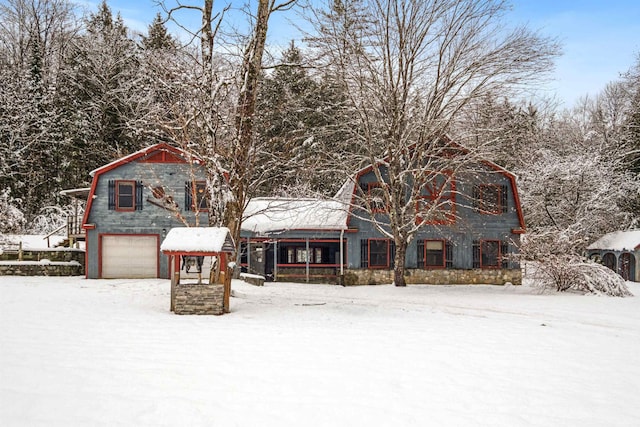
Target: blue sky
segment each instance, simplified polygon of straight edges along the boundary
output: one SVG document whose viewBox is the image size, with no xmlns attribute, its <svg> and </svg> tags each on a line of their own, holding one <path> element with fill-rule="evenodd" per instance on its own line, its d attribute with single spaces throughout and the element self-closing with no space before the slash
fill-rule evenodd
<svg viewBox="0 0 640 427">
<path fill-rule="evenodd" d="M 563 56 L 557 59 L 555 72 L 551 75 L 553 80 L 540 92 L 545 95 L 556 96 L 563 107 L 571 107 L 583 95 L 596 95 L 608 82 L 618 79 L 620 74 L 631 67 L 640 53 L 640 1 L 636 0 L 511 0 L 514 9 L 507 15 L 510 25 L 526 24 L 532 29 L 539 30 L 543 35 L 557 38 L 563 44 Z M 120 12 L 127 26 L 143 33 L 159 9 L 153 0 L 107 0 L 114 12 Z M 288 12 L 288 18 L 283 15 L 270 25 L 271 41 L 286 44 L 296 33 L 288 19 L 296 19 L 295 12 Z M 83 0 L 90 10 L 94 10 L 101 0 Z M 226 4 L 227 1 L 214 0 L 214 4 Z M 235 4 L 244 5 L 245 1 L 233 0 Z M 190 0 L 194 4 L 202 0 Z M 182 1 L 188 4 L 189 0 Z"/>
</svg>

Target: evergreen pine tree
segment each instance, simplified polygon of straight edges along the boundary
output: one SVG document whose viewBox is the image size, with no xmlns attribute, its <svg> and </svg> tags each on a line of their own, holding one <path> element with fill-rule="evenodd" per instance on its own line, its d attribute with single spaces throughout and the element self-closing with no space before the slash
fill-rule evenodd
<svg viewBox="0 0 640 427">
<path fill-rule="evenodd" d="M 173 37 L 169 33 L 159 12 L 155 17 L 153 21 L 148 27 L 148 34 L 142 36 L 142 45 L 145 50 L 170 50 L 176 48 L 176 43 Z"/>
</svg>

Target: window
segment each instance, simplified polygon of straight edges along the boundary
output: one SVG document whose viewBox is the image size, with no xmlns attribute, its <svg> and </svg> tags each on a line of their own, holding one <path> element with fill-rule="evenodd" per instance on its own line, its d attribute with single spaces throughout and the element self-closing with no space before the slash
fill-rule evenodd
<svg viewBox="0 0 640 427">
<path fill-rule="evenodd" d="M 128 212 L 128 211 L 142 210 L 143 185 L 141 181 L 125 180 L 110 180 L 108 183 L 108 209 Z"/>
<path fill-rule="evenodd" d="M 425 242 L 425 264 L 426 268 L 444 268 L 445 264 L 444 251 L 444 241 L 440 240 L 429 240 Z"/>
<path fill-rule="evenodd" d="M 614 271 L 618 271 L 616 269 L 616 258 L 614 254 L 612 253 L 607 253 L 603 256 L 602 261 L 603 265 Z"/>
<path fill-rule="evenodd" d="M 296 249 L 296 263 L 307 263 L 307 252 L 306 248 L 303 248 L 299 247 L 297 248 Z"/>
<path fill-rule="evenodd" d="M 116 185 L 116 210 L 128 210 L 130 211 L 135 210 L 135 182 L 131 181 L 118 181 Z"/>
<path fill-rule="evenodd" d="M 193 182 L 189 181 L 185 183 L 185 210 L 190 211 L 208 211 L 208 197 L 207 193 L 206 182 L 202 181 L 197 181 Z"/>
<path fill-rule="evenodd" d="M 635 265 L 636 263 L 634 255 L 628 252 L 624 252 L 619 257 L 619 261 L 618 274 L 623 277 L 623 279 L 627 281 L 635 279 Z"/>
<path fill-rule="evenodd" d="M 480 250 L 481 254 L 481 267 L 488 268 L 498 268 L 500 265 L 500 241 L 492 240 L 486 240 L 481 242 Z"/>
<path fill-rule="evenodd" d="M 241 266 L 248 265 L 248 244 L 246 240 L 242 240 L 240 243 L 240 262 Z"/>
<path fill-rule="evenodd" d="M 455 183 L 452 172 L 446 171 L 439 173 L 430 173 L 429 181 L 425 183 L 422 188 L 416 204 L 417 218 L 418 222 L 429 224 L 451 224 L 455 222 Z"/>
<path fill-rule="evenodd" d="M 509 261 L 508 257 L 509 249 L 509 245 L 507 242 L 498 240 L 482 240 L 473 242 L 473 268 L 485 268 L 489 269 L 496 268 L 509 268 Z"/>
<path fill-rule="evenodd" d="M 340 261 L 340 247 L 339 240 L 309 240 L 308 250 L 306 241 L 288 240 L 283 240 L 281 246 L 279 246 L 278 265 L 291 264 L 307 264 L 305 263 L 327 266 L 339 265 Z M 346 258 L 346 246 L 343 253 Z M 346 245 L 346 241 L 342 244 Z"/>
<path fill-rule="evenodd" d="M 486 184 L 482 184 L 474 186 L 473 202 L 476 209 L 479 213 L 486 214 L 491 214 L 495 215 L 508 212 L 508 190 L 506 185 Z"/>
<path fill-rule="evenodd" d="M 453 255 L 452 246 L 449 241 L 442 239 L 435 239 L 431 240 L 417 240 L 417 268 L 435 269 L 440 268 L 453 268 Z"/>
<path fill-rule="evenodd" d="M 361 239 L 361 250 L 360 267 L 363 268 L 377 269 L 394 268 L 395 246 L 394 242 L 388 239 Z"/>
<path fill-rule="evenodd" d="M 378 240 L 371 239 L 369 242 L 369 268 L 385 268 L 389 267 L 389 241 L 385 239 L 386 240 Z"/>
<path fill-rule="evenodd" d="M 385 191 L 382 184 L 378 182 L 373 183 L 368 183 L 368 191 L 367 195 L 372 214 L 373 213 L 384 213 L 388 212 L 388 208 L 385 199 Z"/>
</svg>

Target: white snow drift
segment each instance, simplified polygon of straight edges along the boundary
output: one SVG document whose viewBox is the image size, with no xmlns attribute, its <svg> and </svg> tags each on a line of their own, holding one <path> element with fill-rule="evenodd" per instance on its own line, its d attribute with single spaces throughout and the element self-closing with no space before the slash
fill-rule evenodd
<svg viewBox="0 0 640 427">
<path fill-rule="evenodd" d="M 635 361 L 640 353 L 640 298 L 612 298 L 566 294 L 541 295 L 531 287 L 449 286 L 377 286 L 344 288 L 336 286 L 276 283 L 257 288 L 235 281 L 230 313 L 223 316 L 179 316 L 169 313 L 169 280 L 87 280 L 80 278 L 36 278 L 0 277 L 0 425 L 7 426 L 450 426 L 640 426 L 640 364 Z M 640 295 L 640 285 L 631 283 L 631 291 Z"/>
</svg>

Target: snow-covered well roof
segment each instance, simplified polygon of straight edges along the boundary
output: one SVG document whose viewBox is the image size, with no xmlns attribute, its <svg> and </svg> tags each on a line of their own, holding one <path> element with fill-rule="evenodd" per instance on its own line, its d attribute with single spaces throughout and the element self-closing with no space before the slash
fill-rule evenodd
<svg viewBox="0 0 640 427">
<path fill-rule="evenodd" d="M 245 211 L 245 218 L 242 224 L 242 230 L 260 234 L 288 230 L 343 230 L 347 229 L 348 206 L 336 200 L 324 200 L 309 198 L 299 198 L 295 199 L 283 198 L 255 198 L 250 200 Z"/>
<path fill-rule="evenodd" d="M 170 229 L 161 245 L 160 249 L 164 252 L 196 252 L 200 253 L 211 252 L 230 252 L 234 250 L 234 244 L 228 228 L 224 227 L 179 227 Z"/>
<path fill-rule="evenodd" d="M 587 247 L 587 249 L 592 250 L 598 249 L 603 250 L 609 250 L 622 251 L 626 250 L 631 251 L 640 248 L 640 230 L 632 230 L 628 231 L 619 231 L 608 233 Z"/>
</svg>

